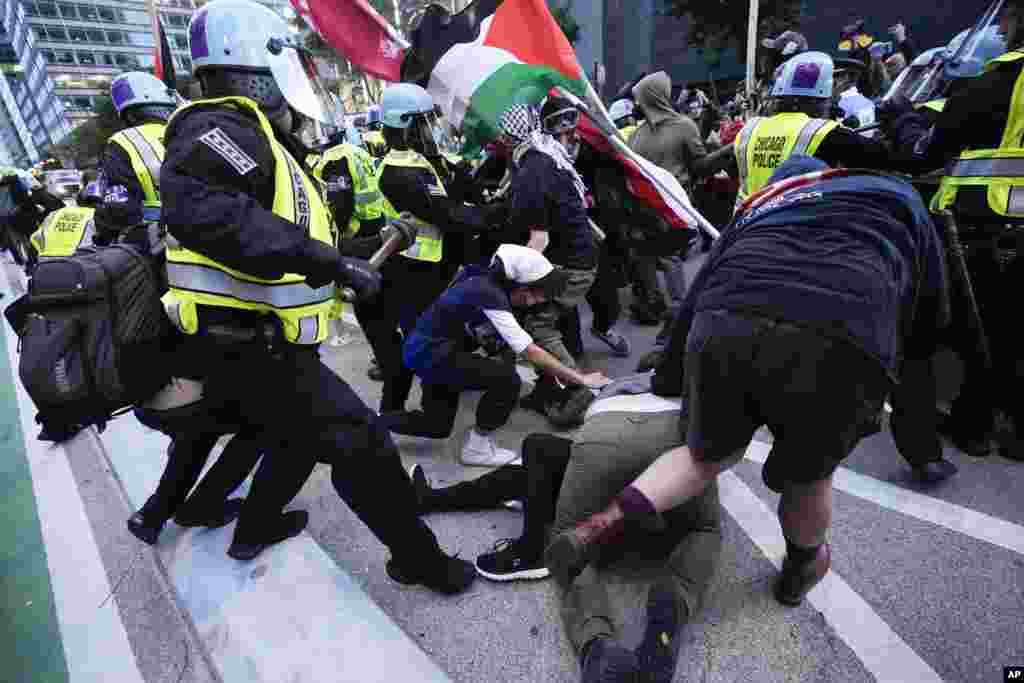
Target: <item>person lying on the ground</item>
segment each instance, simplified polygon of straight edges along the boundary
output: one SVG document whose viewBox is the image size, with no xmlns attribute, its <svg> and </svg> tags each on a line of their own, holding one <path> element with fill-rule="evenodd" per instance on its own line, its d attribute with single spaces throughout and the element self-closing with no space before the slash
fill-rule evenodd
<svg viewBox="0 0 1024 683">
<path fill-rule="evenodd" d="M 403 363 L 419 377 L 423 385 L 422 410 L 382 413 L 379 423 L 393 433 L 439 439 L 448 438 L 452 433 L 462 391 L 481 388 L 485 392 L 476 410 L 476 421 L 462 450 L 460 460 L 465 465 L 499 466 L 518 458 L 514 452 L 497 446 L 492 434 L 507 423 L 519 397 L 521 381 L 511 356 L 484 357 L 467 350 L 469 334 L 477 344 L 495 351 L 505 346 L 537 367 L 543 375 L 587 390 L 600 388 L 611 381 L 601 373 L 583 373 L 565 365 L 535 342 L 516 320 L 512 310 L 535 306 L 559 297 L 569 283 L 569 272 L 554 267 L 543 254 L 521 245 L 501 245 L 489 267 L 467 266 L 440 298 L 425 311 L 403 345 Z"/>
<path fill-rule="evenodd" d="M 685 445 L 668 450 L 617 496 L 611 505 L 555 537 L 545 554 L 546 566 L 567 583 L 604 551 L 661 522 L 662 514 L 698 497 L 741 458 L 756 429 L 766 424 L 776 437 L 763 473 L 767 485 L 782 493 L 779 514 L 788 552 L 774 596 L 785 605 L 797 605 L 830 569 L 830 550 L 825 538 L 830 523 L 832 474 L 865 434 L 876 432 L 883 402 L 898 380 L 904 359 L 928 358 L 934 353 L 939 330 L 949 322 L 947 282 L 942 244 L 919 196 L 908 183 L 893 176 L 854 170 L 831 171 L 822 161 L 800 155 L 783 162 L 768 187 L 747 200 L 715 246 L 686 299 L 677 326 L 686 332 L 685 375 L 691 404 Z M 931 468 L 941 463 L 941 450 L 916 456 L 940 460 L 919 465 Z M 674 334 L 669 346 L 678 349 L 680 334 Z"/>
<path fill-rule="evenodd" d="M 411 471 L 421 513 L 496 507 L 510 500 L 522 500 L 524 512 L 523 534 L 518 538 L 498 540 L 493 550 L 476 558 L 477 573 L 494 581 L 546 578 L 549 574 L 542 557 L 549 529 L 556 533 L 568 529 L 594 511 L 602 508 L 623 486 L 668 449 L 683 447 L 679 424 L 686 421 L 687 403 L 679 398 L 681 383 L 678 372 L 663 372 L 660 378 L 647 374 L 623 378 L 606 387 L 588 410 L 583 427 L 573 440 L 546 434 L 530 434 L 522 444 L 522 465 L 508 465 L 474 480 L 434 490 L 418 464 Z M 664 515 L 663 527 L 632 539 L 625 553 L 608 557 L 609 565 L 594 569 L 559 587 L 564 626 L 581 659 L 583 682 L 630 680 L 639 671 L 646 675 L 645 681 L 670 682 L 679 656 L 679 629 L 696 613 L 703 593 L 717 566 L 721 542 L 720 506 L 714 482 L 697 497 Z M 621 581 L 607 581 L 611 573 L 648 584 L 647 625 L 643 641 L 634 653 L 614 639 L 619 625 L 610 607 L 609 591 L 621 589 Z M 670 396 L 664 397 L 651 392 L 655 387 Z"/>
</svg>

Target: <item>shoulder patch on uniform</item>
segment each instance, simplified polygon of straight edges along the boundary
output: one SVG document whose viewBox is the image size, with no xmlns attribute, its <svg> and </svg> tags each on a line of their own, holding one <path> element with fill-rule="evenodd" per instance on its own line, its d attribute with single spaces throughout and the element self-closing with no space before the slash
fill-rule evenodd
<svg viewBox="0 0 1024 683">
<path fill-rule="evenodd" d="M 229 163 L 240 175 L 244 175 L 258 167 L 255 160 L 244 152 L 220 127 L 216 127 L 199 137 L 199 141 L 206 145 Z"/>
</svg>

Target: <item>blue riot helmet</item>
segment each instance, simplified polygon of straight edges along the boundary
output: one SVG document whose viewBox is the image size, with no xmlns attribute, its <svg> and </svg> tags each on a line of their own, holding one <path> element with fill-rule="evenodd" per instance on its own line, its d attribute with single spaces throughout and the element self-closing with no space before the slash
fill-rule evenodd
<svg viewBox="0 0 1024 683">
<path fill-rule="evenodd" d="M 989 61 L 1007 52 L 1008 48 L 1005 38 L 1000 32 L 998 26 L 989 26 L 972 37 L 967 45 L 963 44 L 969 33 L 967 29 L 956 36 L 945 49 L 948 60 L 945 69 L 945 74 L 948 79 L 972 78 L 981 74 Z"/>
<path fill-rule="evenodd" d="M 948 82 L 945 78 L 943 64 L 946 57 L 946 47 L 939 47 L 924 51 L 898 76 L 885 97 L 886 101 L 898 96 L 911 102 L 922 103 L 935 99 L 942 96 Z"/>
<path fill-rule="evenodd" d="M 830 108 L 833 91 L 834 65 L 832 58 L 823 52 L 803 52 L 789 59 L 777 71 L 769 96 L 774 100 L 773 111 L 778 112 L 790 112 L 799 111 L 813 117 L 827 117 Z"/>
<path fill-rule="evenodd" d="M 381 117 L 386 136 L 389 140 L 396 140 L 426 156 L 440 156 L 439 142 L 435 138 L 436 118 L 433 100 L 424 88 L 410 83 L 397 83 L 386 88 L 381 99 Z"/>
<path fill-rule="evenodd" d="M 371 130 L 379 130 L 382 124 L 382 119 L 381 108 L 376 105 L 369 107 L 366 118 L 366 125 Z"/>
</svg>

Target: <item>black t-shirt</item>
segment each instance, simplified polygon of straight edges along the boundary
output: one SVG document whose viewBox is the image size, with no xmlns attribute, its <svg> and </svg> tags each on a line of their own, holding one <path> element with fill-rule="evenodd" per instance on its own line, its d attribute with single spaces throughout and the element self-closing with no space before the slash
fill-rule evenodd
<svg viewBox="0 0 1024 683">
<path fill-rule="evenodd" d="M 569 173 L 558 168 L 551 158 L 541 152 L 531 151 L 524 155 L 512 181 L 513 195 L 510 220 L 514 224 L 533 230 L 549 231 L 550 241 L 545 254 L 552 263 L 568 268 L 585 270 L 595 268 L 598 261 L 598 245 L 594 234 L 587 221 L 586 209 Z"/>
</svg>

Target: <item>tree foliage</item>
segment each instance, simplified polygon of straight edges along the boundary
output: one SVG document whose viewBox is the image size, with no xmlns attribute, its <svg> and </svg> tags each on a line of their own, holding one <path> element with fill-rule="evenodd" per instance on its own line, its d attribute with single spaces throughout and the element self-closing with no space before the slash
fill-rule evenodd
<svg viewBox="0 0 1024 683">
<path fill-rule="evenodd" d="M 673 16 L 687 18 L 689 22 L 688 43 L 694 47 L 717 50 L 735 46 L 740 56 L 746 53 L 749 10 L 749 0 L 666 0 L 667 13 Z M 759 15 L 758 37 L 773 36 L 787 29 L 799 28 L 803 3 L 799 0 L 759 0 Z"/>
<path fill-rule="evenodd" d="M 83 123 L 66 136 L 63 141 L 51 148 L 51 154 L 71 162 L 72 167 L 82 169 L 97 166 L 103 150 L 109 138 L 124 127 L 114 107 L 113 102 L 109 97 L 98 98 L 95 106 L 96 116 Z"/>
<path fill-rule="evenodd" d="M 581 28 L 579 24 L 573 16 L 571 12 L 572 5 L 571 1 L 565 5 L 560 5 L 552 8 L 551 12 L 556 21 L 571 45 L 575 45 L 579 41 Z"/>
</svg>

